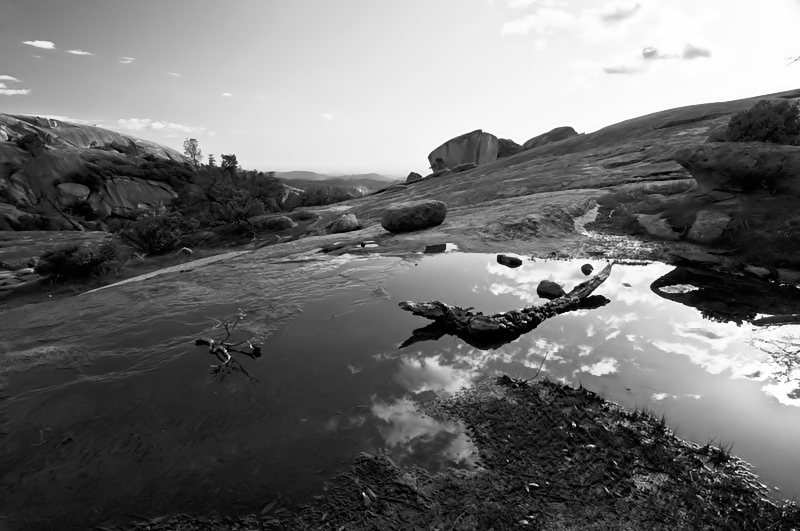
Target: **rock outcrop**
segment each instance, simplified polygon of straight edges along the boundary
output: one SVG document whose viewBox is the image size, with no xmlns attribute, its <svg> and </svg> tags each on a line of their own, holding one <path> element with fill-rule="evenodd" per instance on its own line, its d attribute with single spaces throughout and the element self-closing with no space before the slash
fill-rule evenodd
<svg viewBox="0 0 800 531">
<path fill-rule="evenodd" d="M 659 214 L 639 214 L 635 216 L 641 227 L 649 234 L 658 238 L 675 241 L 679 239 L 679 234 L 675 232 L 666 219 Z"/>
<path fill-rule="evenodd" d="M 304 190 L 283 184 L 284 191 L 280 197 L 278 203 L 279 208 L 284 211 L 290 211 L 303 205 L 305 199 L 307 194 Z"/>
<path fill-rule="evenodd" d="M 264 215 L 256 216 L 249 220 L 256 229 L 259 230 L 271 232 L 275 232 L 295 227 L 295 223 L 288 217 L 283 215 L 269 214 Z"/>
<path fill-rule="evenodd" d="M 432 169 L 436 172 L 440 168 L 437 159 L 441 159 L 445 168 L 452 168 L 465 163 L 473 163 L 480 165 L 496 160 L 498 153 L 498 139 L 494 136 L 479 129 L 452 139 L 442 144 L 427 156 Z"/>
<path fill-rule="evenodd" d="M 89 196 L 88 200 L 94 210 L 103 218 L 111 215 L 127 216 L 139 209 L 167 204 L 178 195 L 166 184 L 134 178 L 118 177 L 104 183 L 98 192 Z"/>
<path fill-rule="evenodd" d="M 410 172 L 408 176 L 407 175 L 406 183 L 411 183 L 419 181 L 423 179 L 423 177 L 419 174 L 415 172 Z"/>
<path fill-rule="evenodd" d="M 451 173 L 459 173 L 467 171 L 469 171 L 478 167 L 477 164 L 473 163 L 464 163 L 452 168 Z"/>
<path fill-rule="evenodd" d="M 444 221 L 447 213 L 447 207 L 444 202 L 435 200 L 424 200 L 418 201 L 392 204 L 384 212 L 381 219 L 381 226 L 389 232 L 396 233 L 409 232 L 428 228 L 439 225 Z"/>
<path fill-rule="evenodd" d="M 673 155 L 674 160 L 688 171 L 697 182 L 703 192 L 717 191 L 742 192 L 753 191 L 769 187 L 778 193 L 800 196 L 800 147 L 757 142 L 737 143 L 715 142 L 686 147 L 676 151 Z"/>
<path fill-rule="evenodd" d="M 532 138 L 525 142 L 522 147 L 523 150 L 528 150 L 579 135 L 572 127 L 565 126 L 563 127 L 558 127 L 548 132 Z"/>
</svg>

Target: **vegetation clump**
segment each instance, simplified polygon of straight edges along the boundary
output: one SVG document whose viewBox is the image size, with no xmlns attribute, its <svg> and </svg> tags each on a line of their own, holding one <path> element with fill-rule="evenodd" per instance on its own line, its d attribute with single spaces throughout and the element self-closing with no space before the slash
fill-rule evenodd
<svg viewBox="0 0 800 531">
<path fill-rule="evenodd" d="M 154 210 L 140 210 L 133 220 L 124 220 L 115 224 L 115 232 L 127 243 L 137 251 L 146 255 L 157 255 L 170 252 L 182 246 L 186 238 L 198 230 L 200 224 L 198 220 L 184 216 L 181 212 L 173 208 L 161 206 Z"/>
<path fill-rule="evenodd" d="M 729 122 L 724 139 L 729 142 L 766 142 L 778 144 L 793 145 L 800 143 L 800 110 L 797 103 L 790 103 L 785 100 L 775 101 L 761 100 L 756 105 L 733 116 Z"/>
<path fill-rule="evenodd" d="M 68 244 L 46 252 L 41 256 L 34 270 L 37 274 L 50 278 L 57 282 L 84 280 L 105 275 L 116 265 L 119 254 L 116 244 L 112 240 L 107 240 L 95 248 L 85 247 L 75 244 Z"/>
</svg>

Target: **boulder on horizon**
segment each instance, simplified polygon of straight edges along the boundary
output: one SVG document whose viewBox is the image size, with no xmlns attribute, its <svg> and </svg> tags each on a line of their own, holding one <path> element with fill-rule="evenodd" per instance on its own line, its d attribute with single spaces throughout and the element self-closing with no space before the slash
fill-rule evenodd
<svg viewBox="0 0 800 531">
<path fill-rule="evenodd" d="M 451 139 L 439 146 L 427 156 L 431 167 L 435 172 L 440 169 L 441 164 L 446 168 L 452 168 L 465 163 L 472 163 L 479 165 L 497 160 L 498 148 L 498 138 L 479 129 Z M 441 159 L 442 163 L 437 163 L 437 159 Z"/>
<path fill-rule="evenodd" d="M 419 181 L 423 179 L 423 177 L 419 174 L 415 172 L 410 172 L 406 180 L 406 183 L 411 183 Z"/>
<path fill-rule="evenodd" d="M 525 142 L 522 147 L 523 150 L 528 150 L 579 135 L 573 128 L 568 126 L 561 126 L 553 129 L 543 134 L 534 137 Z"/>
</svg>

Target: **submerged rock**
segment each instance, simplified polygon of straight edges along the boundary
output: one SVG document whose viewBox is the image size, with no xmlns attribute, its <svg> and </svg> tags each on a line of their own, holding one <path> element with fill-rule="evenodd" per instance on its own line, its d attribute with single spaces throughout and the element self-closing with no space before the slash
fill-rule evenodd
<svg viewBox="0 0 800 531">
<path fill-rule="evenodd" d="M 390 205 L 384 212 L 381 221 L 381 226 L 389 232 L 398 233 L 420 230 L 439 225 L 444 221 L 447 213 L 447 207 L 444 202 L 435 200 L 423 200 Z"/>
<path fill-rule="evenodd" d="M 550 300 L 564 296 L 566 294 L 561 285 L 551 280 L 542 280 L 537 288 L 537 296 Z"/>
<path fill-rule="evenodd" d="M 440 163 L 436 162 L 440 158 L 445 167 L 452 168 L 465 163 L 484 164 L 496 160 L 498 155 L 498 138 L 479 129 L 451 139 L 439 146 L 427 156 L 432 169 L 440 169 Z"/>
<path fill-rule="evenodd" d="M 361 226 L 355 214 L 349 213 L 348 214 L 344 214 L 329 224 L 326 230 L 328 234 L 342 233 L 356 230 Z"/>
<path fill-rule="evenodd" d="M 500 264 L 510 268 L 516 268 L 521 266 L 523 262 L 519 258 L 501 254 L 497 256 L 497 262 Z"/>
</svg>

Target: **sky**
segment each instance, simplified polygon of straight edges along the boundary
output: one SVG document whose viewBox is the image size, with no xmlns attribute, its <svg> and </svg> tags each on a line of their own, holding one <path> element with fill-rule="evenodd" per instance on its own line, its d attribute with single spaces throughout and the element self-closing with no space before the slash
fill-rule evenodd
<svg viewBox="0 0 800 531">
<path fill-rule="evenodd" d="M 0 0 L 0 112 L 49 116 L 96 125 L 152 140 L 182 151 L 185 138 L 196 138 L 204 155 L 235 154 L 242 168 L 269 171 L 307 170 L 330 174 L 377 173 L 400 177 L 412 171 L 428 174 L 427 154 L 449 138 L 477 129 L 520 143 L 560 125 L 586 133 L 629 118 L 684 105 L 729 100 L 800 88 L 800 63 L 788 64 L 799 53 L 800 0 L 378 0 Z"/>
</svg>

